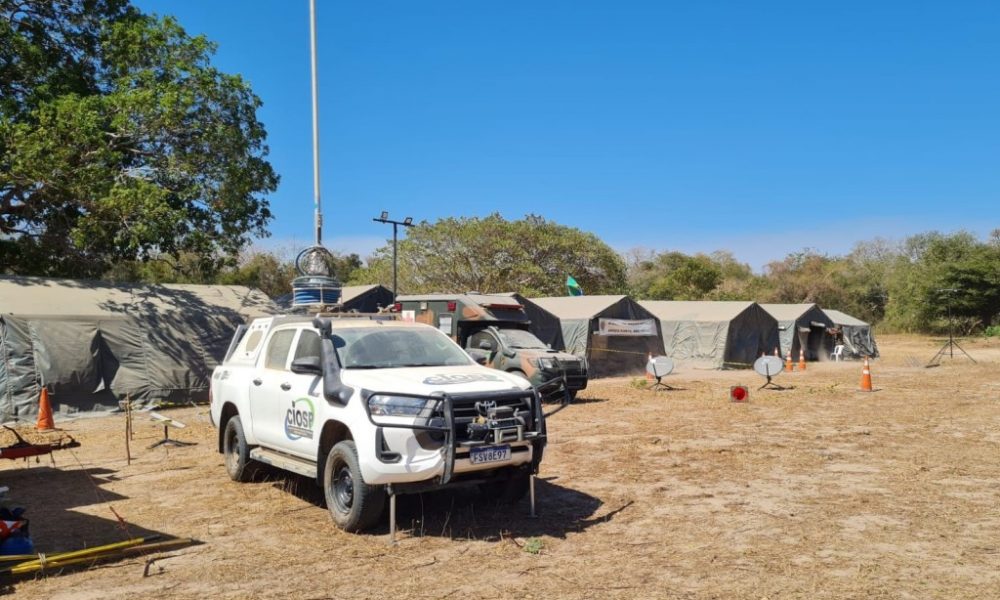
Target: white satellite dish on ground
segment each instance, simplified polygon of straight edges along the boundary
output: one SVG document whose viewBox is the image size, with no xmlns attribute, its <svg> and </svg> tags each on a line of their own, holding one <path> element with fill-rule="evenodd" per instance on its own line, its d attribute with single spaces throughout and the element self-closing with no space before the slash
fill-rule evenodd
<svg viewBox="0 0 1000 600">
<path fill-rule="evenodd" d="M 780 373 L 784 370 L 784 364 L 780 357 L 776 356 L 764 355 L 754 361 L 753 367 L 754 371 L 767 379 L 766 383 L 757 389 L 763 389 L 770 386 L 773 389 L 781 390 L 788 389 L 773 382 L 771 379 Z"/>
<path fill-rule="evenodd" d="M 675 388 L 666 384 L 661 381 L 661 378 L 671 373 L 674 367 L 674 363 L 669 357 L 663 356 L 652 357 L 647 363 L 646 371 L 656 379 L 655 383 L 651 385 L 649 389 L 677 390 L 682 388 Z"/>
</svg>

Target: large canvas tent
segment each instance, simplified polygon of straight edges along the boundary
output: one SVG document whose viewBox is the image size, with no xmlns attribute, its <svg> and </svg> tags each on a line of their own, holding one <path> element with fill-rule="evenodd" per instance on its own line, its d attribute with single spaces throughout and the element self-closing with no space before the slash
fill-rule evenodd
<svg viewBox="0 0 1000 600">
<path fill-rule="evenodd" d="M 845 353 L 855 358 L 860 358 L 866 356 L 874 358 L 879 356 L 877 345 L 874 338 L 871 325 L 847 314 L 836 310 L 828 309 L 823 309 L 824 313 L 831 319 L 840 334 L 837 338 L 838 342 L 843 344 Z"/>
<path fill-rule="evenodd" d="M 640 305 L 659 319 L 665 355 L 693 366 L 707 368 L 747 368 L 763 353 L 772 354 L 779 345 L 777 323 L 775 319 L 754 302 L 740 301 L 641 301 Z"/>
<path fill-rule="evenodd" d="M 393 295 L 391 290 L 382 285 L 375 284 L 373 285 L 345 286 L 341 289 L 341 310 L 345 312 L 375 313 L 390 306 L 393 301 Z M 275 304 L 283 310 L 291 310 L 293 296 L 290 292 L 275 299 Z"/>
<path fill-rule="evenodd" d="M 777 320 L 781 345 L 781 353 L 784 357 L 790 350 L 793 361 L 800 357 L 800 350 L 804 350 L 806 360 L 813 361 L 824 359 L 833 351 L 834 337 L 828 332 L 834 328 L 833 322 L 818 305 L 811 303 L 801 303 L 797 304 L 761 304 L 761 306 Z"/>
<path fill-rule="evenodd" d="M 560 320 L 556 315 L 543 308 L 531 300 L 518 293 L 503 294 L 511 297 L 523 307 L 530 323 L 530 329 L 535 336 L 552 348 L 561 350 L 565 348 Z"/>
<path fill-rule="evenodd" d="M 66 413 L 113 408 L 125 396 L 141 403 L 206 400 L 212 370 L 224 356 L 236 327 L 252 316 L 272 313 L 276 308 L 264 293 L 241 286 L 165 285 L 139 285 L 25 277 L 0 277 L 0 421 L 24 418 L 36 414 L 41 386 L 47 387 L 54 410 Z"/>
<path fill-rule="evenodd" d="M 546 323 L 542 317 L 547 313 L 558 320 L 563 344 L 553 347 L 588 359 L 590 377 L 601 377 L 639 373 L 643 371 L 649 354 L 659 354 L 662 346 L 658 322 L 655 317 L 633 300 L 623 295 L 603 295 L 532 298 L 528 300 L 541 310 L 529 312 L 532 317 L 531 329 L 541 340 L 552 343 L 541 335 L 551 338 L 546 329 L 552 329 L 552 322 Z"/>
</svg>

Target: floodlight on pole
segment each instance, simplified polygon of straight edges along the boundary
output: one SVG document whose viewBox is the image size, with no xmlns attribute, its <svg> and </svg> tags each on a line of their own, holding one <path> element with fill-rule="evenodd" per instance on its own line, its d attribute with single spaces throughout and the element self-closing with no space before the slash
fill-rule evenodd
<svg viewBox="0 0 1000 600">
<path fill-rule="evenodd" d="M 380 216 L 372 220 L 385 224 L 392 224 L 393 228 L 393 285 L 392 289 L 393 303 L 395 303 L 397 292 L 397 254 L 398 238 L 397 234 L 398 226 L 411 227 L 415 226 L 412 217 L 407 217 L 402 221 L 396 221 L 388 218 L 389 214 L 388 211 L 381 211 Z"/>
</svg>

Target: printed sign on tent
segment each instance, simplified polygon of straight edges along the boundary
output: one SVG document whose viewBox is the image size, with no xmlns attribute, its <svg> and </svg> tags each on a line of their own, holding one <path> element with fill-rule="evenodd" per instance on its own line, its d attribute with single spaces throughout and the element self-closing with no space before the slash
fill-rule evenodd
<svg viewBox="0 0 1000 600">
<path fill-rule="evenodd" d="M 603 318 L 599 318 L 599 327 L 598 334 L 606 336 L 653 336 L 657 335 L 655 323 L 654 319 L 632 320 Z"/>
</svg>

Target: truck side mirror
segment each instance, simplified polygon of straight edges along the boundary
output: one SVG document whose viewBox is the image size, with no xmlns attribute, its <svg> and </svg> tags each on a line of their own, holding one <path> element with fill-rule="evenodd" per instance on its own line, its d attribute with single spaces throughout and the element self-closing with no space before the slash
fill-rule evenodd
<svg viewBox="0 0 1000 600">
<path fill-rule="evenodd" d="M 320 358 L 315 356 L 308 356 L 296 359 L 291 364 L 291 371 L 296 374 L 319 375 L 323 374 L 322 364 Z"/>
</svg>

